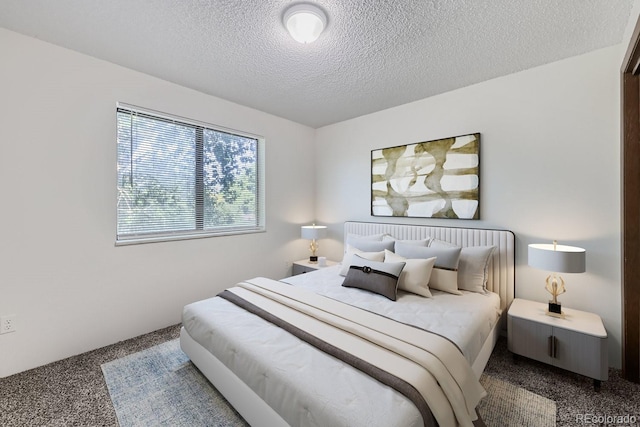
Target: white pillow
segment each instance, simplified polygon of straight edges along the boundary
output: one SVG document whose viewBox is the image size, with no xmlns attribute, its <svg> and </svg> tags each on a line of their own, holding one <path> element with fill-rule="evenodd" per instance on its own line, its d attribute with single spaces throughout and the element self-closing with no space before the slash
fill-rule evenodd
<svg viewBox="0 0 640 427">
<path fill-rule="evenodd" d="M 342 266 L 339 275 L 346 276 L 349 270 L 349 268 L 353 260 L 354 255 L 358 255 L 362 258 L 372 261 L 383 262 L 385 251 L 377 252 L 365 252 L 351 246 L 347 244 L 347 249 L 342 262 Z"/>
<path fill-rule="evenodd" d="M 383 241 L 391 241 L 415 245 L 418 246 L 430 246 L 431 238 L 419 239 L 402 240 L 396 239 L 389 235 L 385 235 L 383 238 Z"/>
<path fill-rule="evenodd" d="M 365 239 L 358 239 L 354 238 L 347 241 L 347 245 L 362 251 L 367 252 L 380 252 L 386 249 L 393 251 L 394 247 L 394 241 L 376 241 Z"/>
<path fill-rule="evenodd" d="M 396 254 L 411 259 L 424 259 L 437 257 L 430 277 L 429 286 L 432 289 L 436 289 L 461 296 L 461 292 L 458 289 L 458 267 L 461 248 L 457 247 L 424 247 L 402 243 L 397 243 L 395 249 Z"/>
<path fill-rule="evenodd" d="M 384 234 L 368 235 L 361 235 L 350 233 L 348 233 L 346 237 L 345 244 L 345 248 L 344 252 L 346 255 L 346 248 L 350 245 L 356 247 L 363 246 L 367 246 L 373 242 L 382 242 L 385 235 Z M 363 247 L 361 250 L 368 252 L 376 251 L 382 251 L 385 249 L 375 249 L 369 250 Z"/>
<path fill-rule="evenodd" d="M 433 239 L 428 246 L 436 248 L 441 248 L 460 247 L 450 242 L 449 242 L 437 239 Z"/>
<path fill-rule="evenodd" d="M 475 247 L 463 247 L 461 251 L 458 268 L 458 288 L 474 292 L 482 293 L 486 293 L 486 286 L 488 278 L 488 267 L 491 260 L 491 256 L 496 248 L 495 246 L 477 246 Z"/>
<path fill-rule="evenodd" d="M 412 293 L 426 297 L 432 297 L 428 285 L 436 259 L 435 257 L 424 259 L 408 259 L 400 256 L 390 251 L 385 250 L 385 254 L 384 263 L 391 263 L 405 262 L 405 268 L 401 271 L 398 283 L 398 288 Z"/>
<path fill-rule="evenodd" d="M 366 235 L 362 235 L 350 233 L 348 233 L 346 239 L 346 243 L 350 245 L 350 240 L 354 239 L 363 240 L 378 241 L 382 241 L 385 234 Z"/>
<path fill-rule="evenodd" d="M 453 294 L 458 295 L 463 295 L 458 289 L 457 284 L 458 272 L 451 270 L 435 267 L 434 267 L 431 275 L 429 284 L 430 288 L 439 290 Z"/>
<path fill-rule="evenodd" d="M 397 240 L 397 242 L 409 244 L 419 246 L 429 246 L 432 239 L 430 238 L 424 238 L 426 239 L 408 240 Z"/>
</svg>

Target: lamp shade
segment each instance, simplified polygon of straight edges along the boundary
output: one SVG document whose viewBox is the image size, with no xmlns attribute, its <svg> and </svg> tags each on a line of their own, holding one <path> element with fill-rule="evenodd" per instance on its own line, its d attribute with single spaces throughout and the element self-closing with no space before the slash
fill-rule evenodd
<svg viewBox="0 0 640 427">
<path fill-rule="evenodd" d="M 530 244 L 528 247 L 528 265 L 543 270 L 560 273 L 582 273 L 586 271 L 586 250 L 577 247 L 551 244 Z"/>
<path fill-rule="evenodd" d="M 313 226 L 301 226 L 301 238 L 309 240 L 315 240 L 320 239 L 325 237 L 327 233 L 327 227 L 325 226 L 311 225 Z"/>
</svg>

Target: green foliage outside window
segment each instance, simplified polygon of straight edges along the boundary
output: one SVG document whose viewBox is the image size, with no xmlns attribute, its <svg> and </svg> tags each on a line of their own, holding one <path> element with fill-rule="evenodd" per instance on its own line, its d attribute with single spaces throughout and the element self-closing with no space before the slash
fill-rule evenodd
<svg viewBox="0 0 640 427">
<path fill-rule="evenodd" d="M 118 241 L 150 235 L 169 235 L 249 228 L 259 228 L 261 217 L 258 195 L 259 190 L 258 181 L 258 139 L 222 131 L 195 124 L 177 121 L 120 108 L 117 114 L 118 142 L 118 182 L 117 225 Z"/>
</svg>

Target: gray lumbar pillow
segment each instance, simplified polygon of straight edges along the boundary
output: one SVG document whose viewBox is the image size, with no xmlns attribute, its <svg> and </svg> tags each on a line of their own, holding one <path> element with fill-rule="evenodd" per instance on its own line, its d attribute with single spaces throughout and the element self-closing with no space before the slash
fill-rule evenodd
<svg viewBox="0 0 640 427">
<path fill-rule="evenodd" d="M 347 274 L 342 286 L 362 289 L 382 295 L 393 301 L 396 300 L 398 281 L 400 275 L 405 265 L 405 262 L 390 263 L 371 261 L 360 257 L 354 254 Z"/>
</svg>

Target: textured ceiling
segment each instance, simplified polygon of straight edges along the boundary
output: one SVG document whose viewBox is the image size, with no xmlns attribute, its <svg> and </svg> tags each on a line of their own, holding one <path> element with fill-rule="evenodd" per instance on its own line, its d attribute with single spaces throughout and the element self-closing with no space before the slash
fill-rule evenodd
<svg viewBox="0 0 640 427">
<path fill-rule="evenodd" d="M 282 23 L 283 11 L 294 2 L 281 0 L 1 0 L 0 5 L 0 26 L 207 93 L 314 127 L 318 127 L 409 102 L 568 57 L 621 43 L 634 0 L 319 0 L 314 2 L 328 14 L 328 26 L 317 41 L 308 45 L 299 44 L 288 35 Z"/>
</svg>

